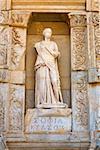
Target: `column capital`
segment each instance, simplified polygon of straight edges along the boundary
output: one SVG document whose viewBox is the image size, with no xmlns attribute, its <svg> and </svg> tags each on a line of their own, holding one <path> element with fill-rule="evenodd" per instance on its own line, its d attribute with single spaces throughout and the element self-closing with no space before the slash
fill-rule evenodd
<svg viewBox="0 0 100 150">
<path fill-rule="evenodd" d="M 31 15 L 31 12 L 29 11 L 20 11 L 12 10 L 10 13 L 10 20 L 9 24 L 12 26 L 18 27 L 27 28 L 28 22 Z"/>
<path fill-rule="evenodd" d="M 68 14 L 70 21 L 70 26 L 73 27 L 77 27 L 86 26 L 87 24 L 87 17 L 86 13 L 82 13 L 84 12 L 80 13 L 70 13 Z"/>
</svg>

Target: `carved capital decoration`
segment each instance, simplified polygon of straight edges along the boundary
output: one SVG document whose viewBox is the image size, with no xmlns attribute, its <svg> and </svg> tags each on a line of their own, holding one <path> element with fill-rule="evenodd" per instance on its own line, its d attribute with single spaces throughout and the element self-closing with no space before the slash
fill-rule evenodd
<svg viewBox="0 0 100 150">
<path fill-rule="evenodd" d="M 87 19 L 86 14 L 80 14 L 76 13 L 76 14 L 71 13 L 69 14 L 70 22 L 70 26 L 73 27 L 78 27 L 79 26 L 80 27 L 88 25 L 87 24 Z"/>
<path fill-rule="evenodd" d="M 13 10 L 12 12 L 11 10 L 11 17 L 10 22 L 11 26 L 22 27 L 27 27 L 29 19 L 31 15 L 31 12 L 26 12 L 28 11 L 24 12 L 26 11 L 17 11 Z"/>
</svg>

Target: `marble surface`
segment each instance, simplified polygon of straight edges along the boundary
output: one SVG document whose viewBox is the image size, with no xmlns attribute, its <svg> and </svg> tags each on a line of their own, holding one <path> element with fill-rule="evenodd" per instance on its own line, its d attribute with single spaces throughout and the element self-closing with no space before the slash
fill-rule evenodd
<svg viewBox="0 0 100 150">
<path fill-rule="evenodd" d="M 43 133 L 41 134 L 46 133 L 60 133 L 62 134 L 68 131 L 71 131 L 71 109 L 67 108 L 65 109 L 29 109 L 26 114 L 25 123 L 25 132 L 28 133 Z"/>
</svg>

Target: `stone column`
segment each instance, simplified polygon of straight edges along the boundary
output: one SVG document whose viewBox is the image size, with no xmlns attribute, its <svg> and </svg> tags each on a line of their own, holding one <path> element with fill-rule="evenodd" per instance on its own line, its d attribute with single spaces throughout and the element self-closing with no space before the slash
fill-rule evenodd
<svg viewBox="0 0 100 150">
<path fill-rule="evenodd" d="M 27 29 L 27 25 L 30 14 L 29 12 L 17 11 L 10 11 L 10 19 L 9 23 L 11 32 L 10 36 L 11 40 L 10 42 L 9 59 L 9 76 L 10 74 L 9 83 L 9 97 L 7 101 L 8 101 L 8 106 L 7 123 L 7 132 L 11 134 L 22 134 L 24 130 L 24 121 L 25 95 L 25 55 L 26 47 Z"/>
<path fill-rule="evenodd" d="M 88 67 L 87 60 L 87 19 L 86 14 L 82 13 L 70 13 L 69 16 L 70 20 L 71 34 L 71 84 L 72 92 L 71 90 L 72 104 L 72 114 L 73 118 L 72 123 L 72 131 L 76 131 L 81 133 L 81 131 L 83 132 L 88 131 L 89 124 L 88 123 L 89 116 L 88 115 L 89 110 L 88 97 L 88 89 L 87 72 Z"/>
<path fill-rule="evenodd" d="M 100 16 L 98 12 L 89 12 L 87 16 L 88 16 L 88 46 L 89 64 L 88 74 L 89 88 L 89 107 L 90 125 L 90 129 L 91 145 L 92 148 L 95 148 L 97 139 L 100 140 L 99 135 L 100 137 Z"/>
<path fill-rule="evenodd" d="M 9 70 L 8 72 L 9 66 L 9 55 L 8 55 L 10 47 L 10 33 L 9 20 L 10 4 L 10 0 L 9 1 L 8 3 L 6 0 L 1 0 L 0 3 L 0 131 L 1 133 L 5 131 L 6 131 L 6 127 L 7 119 L 6 121 L 7 111 L 7 104 L 9 92 L 9 83 L 8 85 L 9 79 Z"/>
</svg>

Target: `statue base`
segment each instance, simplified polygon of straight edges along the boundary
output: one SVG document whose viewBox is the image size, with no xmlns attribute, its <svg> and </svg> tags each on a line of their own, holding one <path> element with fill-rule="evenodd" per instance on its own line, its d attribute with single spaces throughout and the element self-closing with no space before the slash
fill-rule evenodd
<svg viewBox="0 0 100 150">
<path fill-rule="evenodd" d="M 68 107 L 67 104 L 63 103 L 60 103 L 60 102 L 56 104 L 48 104 L 44 103 L 46 104 L 42 104 L 35 106 L 38 108 L 64 108 Z"/>
<path fill-rule="evenodd" d="M 55 108 L 51 108 L 53 109 L 28 109 L 26 114 L 25 121 L 25 133 L 31 134 L 34 133 L 39 134 L 39 133 L 41 134 L 48 133 L 46 134 L 51 133 L 55 133 L 59 134 L 58 133 L 62 134 L 66 132 L 71 131 L 71 109 L 69 108 L 62 109 L 60 108 L 61 109 Z"/>
</svg>

